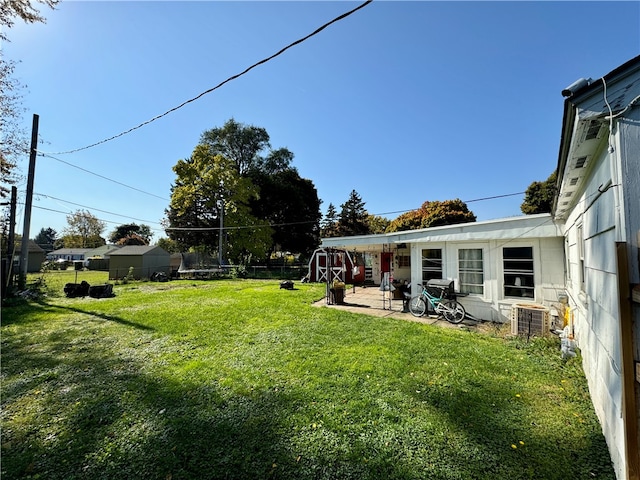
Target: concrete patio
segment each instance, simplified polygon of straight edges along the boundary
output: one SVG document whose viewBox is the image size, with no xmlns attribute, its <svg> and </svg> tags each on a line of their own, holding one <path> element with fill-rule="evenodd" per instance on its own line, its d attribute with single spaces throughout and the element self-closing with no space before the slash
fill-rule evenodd
<svg viewBox="0 0 640 480">
<path fill-rule="evenodd" d="M 328 298 L 324 298 L 314 303 L 314 306 L 323 307 L 341 310 L 378 317 L 385 317 L 408 321 L 412 321 L 426 324 L 435 325 L 447 328 L 457 328 L 474 329 L 481 323 L 475 320 L 466 319 L 459 324 L 455 325 L 433 315 L 425 315 L 419 318 L 412 315 L 408 311 L 403 313 L 403 301 L 400 299 L 393 299 L 391 293 L 387 291 L 383 292 L 376 286 L 369 287 L 354 287 L 345 289 L 344 304 L 330 303 Z"/>
</svg>

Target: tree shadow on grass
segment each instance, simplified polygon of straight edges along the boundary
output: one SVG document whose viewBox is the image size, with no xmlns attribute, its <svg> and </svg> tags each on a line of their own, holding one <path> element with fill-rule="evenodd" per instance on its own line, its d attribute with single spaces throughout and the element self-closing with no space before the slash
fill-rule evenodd
<svg viewBox="0 0 640 480">
<path fill-rule="evenodd" d="M 14 307 L 9 315 L 3 315 L 2 322 L 3 325 L 22 324 L 34 321 L 39 321 L 37 314 L 42 313 L 72 312 L 87 315 L 125 326 L 150 331 L 154 329 L 146 325 L 137 323 L 118 316 L 106 314 L 76 307 L 50 304 L 44 301 L 34 301 L 23 307 Z"/>
<path fill-rule="evenodd" d="M 247 395 L 232 394 L 213 382 L 180 382 L 171 377 L 145 371 L 148 367 L 141 359 L 166 346 L 166 339 L 131 337 L 128 342 L 137 344 L 127 351 L 112 350 L 109 339 L 97 338 L 87 343 L 86 332 L 76 330 L 57 333 L 54 343 L 22 345 L 8 337 L 4 339 L 3 377 L 11 380 L 3 394 L 2 479 L 39 477 L 48 479 L 179 478 L 270 478 L 285 463 L 295 464 L 295 460 L 282 446 L 280 436 L 283 420 L 292 409 L 292 398 L 272 391 L 251 392 Z M 159 343 L 145 352 L 144 345 Z"/>
<path fill-rule="evenodd" d="M 602 439 L 595 434 L 583 446 L 566 442 L 560 433 L 553 436 L 526 419 L 530 413 L 515 398 L 507 398 L 499 379 L 455 381 L 417 388 L 411 381 L 404 381 L 385 401 L 369 394 L 365 379 L 360 390 L 353 387 L 354 380 L 319 383 L 325 390 L 335 386 L 335 392 L 319 392 L 317 386 L 304 387 L 305 377 L 297 378 L 299 385 L 284 388 L 230 389 L 218 380 L 219 373 L 210 369 L 203 375 L 196 360 L 190 375 L 182 338 L 163 336 L 124 319 L 98 317 L 129 328 L 117 328 L 81 317 L 74 326 L 40 334 L 32 327 L 33 338 L 12 334 L 3 336 L 2 478 L 93 479 L 242 479 L 261 478 L 317 479 L 324 478 L 392 479 L 613 478 L 611 469 L 593 470 L 589 465 L 602 458 Z M 246 352 L 237 351 L 239 370 L 251 363 L 251 346 Z M 40 305 L 46 310 L 93 314 L 82 309 Z M 327 424 L 303 424 L 317 413 Z M 315 397 L 324 395 L 324 405 L 315 410 Z M 315 347 L 319 363 L 325 358 L 320 344 Z M 527 448 L 540 450 L 535 456 L 529 455 Z M 339 411 L 349 401 L 349 412 Z M 343 386 L 349 398 L 340 398 Z M 401 412 L 399 406 L 412 408 Z"/>
<path fill-rule="evenodd" d="M 592 426 L 576 426 L 577 418 L 555 419 L 565 426 L 549 425 L 549 418 L 536 418 L 532 412 L 524 403 L 520 394 L 505 399 L 505 389 L 499 380 L 485 378 L 481 381 L 456 384 L 452 382 L 430 386 L 418 393 L 414 390 L 409 393 L 417 399 L 430 405 L 438 415 L 443 415 L 449 428 L 440 444 L 441 454 L 447 460 L 448 468 L 455 471 L 458 465 L 465 465 L 461 472 L 475 472 L 473 478 L 545 479 L 549 480 L 593 478 L 614 480 L 615 476 L 604 438 L 599 429 Z M 549 398 L 532 399 L 543 405 Z"/>
</svg>

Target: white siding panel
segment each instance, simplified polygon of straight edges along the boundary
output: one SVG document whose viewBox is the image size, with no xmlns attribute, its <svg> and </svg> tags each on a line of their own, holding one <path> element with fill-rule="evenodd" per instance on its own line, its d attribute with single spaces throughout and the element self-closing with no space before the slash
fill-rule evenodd
<svg viewBox="0 0 640 480">
<path fill-rule="evenodd" d="M 615 245 L 615 230 L 610 230 L 585 241 L 585 263 L 589 269 L 600 271 L 606 273 L 615 273 L 617 269 Z"/>
</svg>

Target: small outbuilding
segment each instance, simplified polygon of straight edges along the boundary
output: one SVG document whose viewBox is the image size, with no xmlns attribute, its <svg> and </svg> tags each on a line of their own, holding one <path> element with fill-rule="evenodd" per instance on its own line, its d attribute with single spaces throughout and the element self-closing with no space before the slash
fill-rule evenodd
<svg viewBox="0 0 640 480">
<path fill-rule="evenodd" d="M 120 249 L 110 253 L 109 280 L 118 280 L 130 275 L 130 271 L 135 279 L 150 278 L 153 273 L 160 272 L 170 275 L 170 254 L 158 246 L 125 246 Z"/>
<path fill-rule="evenodd" d="M 332 282 L 335 280 L 347 283 L 360 284 L 365 284 L 365 267 L 362 255 L 354 251 L 350 251 L 339 248 L 317 248 L 312 255 L 308 265 L 308 279 L 312 282 Z"/>
<path fill-rule="evenodd" d="M 28 252 L 27 271 L 28 273 L 39 272 L 45 259 L 46 252 L 33 240 L 29 240 L 28 245 Z M 19 264 L 19 259 L 21 248 L 21 241 L 18 241 L 16 245 L 16 260 Z"/>
</svg>

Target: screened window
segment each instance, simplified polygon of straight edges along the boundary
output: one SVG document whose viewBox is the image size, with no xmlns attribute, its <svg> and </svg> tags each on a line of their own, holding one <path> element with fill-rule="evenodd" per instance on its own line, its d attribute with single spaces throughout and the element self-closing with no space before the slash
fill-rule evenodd
<svg viewBox="0 0 640 480">
<path fill-rule="evenodd" d="M 422 249 L 422 276 L 423 284 L 430 280 L 443 278 L 442 273 L 442 249 Z"/>
<path fill-rule="evenodd" d="M 483 295 L 484 291 L 483 249 L 458 249 L 458 266 L 460 287 L 460 291 L 463 293 Z"/>
<path fill-rule="evenodd" d="M 533 247 L 503 247 L 504 293 L 505 297 L 513 297 L 534 298 L 534 279 L 533 256 Z"/>
</svg>

